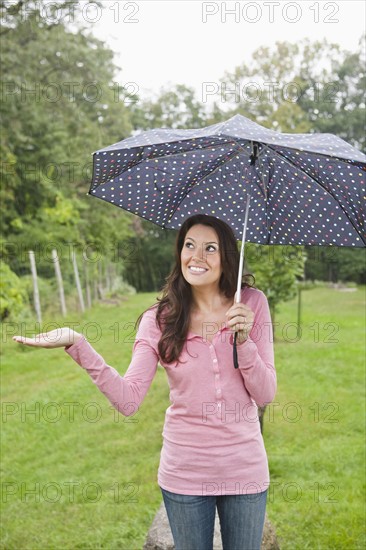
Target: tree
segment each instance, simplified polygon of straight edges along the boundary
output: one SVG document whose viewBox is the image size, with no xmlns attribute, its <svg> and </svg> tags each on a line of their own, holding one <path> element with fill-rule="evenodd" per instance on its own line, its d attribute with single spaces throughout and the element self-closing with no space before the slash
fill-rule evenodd
<svg viewBox="0 0 366 550">
<path fill-rule="evenodd" d="M 272 322 L 275 323 L 275 315 L 278 309 L 279 303 L 290 300 L 297 295 L 298 281 L 303 278 L 306 255 L 302 246 L 266 245 L 258 245 L 251 243 L 246 243 L 246 270 L 254 275 L 256 284 L 265 294 L 268 300 L 271 312 Z"/>
<path fill-rule="evenodd" d="M 326 132 L 333 133 L 362 149 L 366 148 L 365 127 L 365 109 L 364 96 L 366 79 L 364 41 L 364 37 L 359 40 L 358 52 L 350 52 L 343 50 L 336 44 L 330 44 L 326 40 L 312 42 L 306 39 L 296 44 L 285 42 L 277 42 L 274 48 L 260 47 L 254 52 L 250 63 L 244 63 L 222 77 L 218 100 L 214 106 L 210 121 L 216 122 L 238 113 L 243 114 L 263 125 L 284 132 Z"/>
<path fill-rule="evenodd" d="M 0 320 L 3 321 L 10 318 L 14 319 L 26 306 L 28 301 L 27 299 L 27 295 L 19 278 L 4 261 L 0 260 Z"/>
<path fill-rule="evenodd" d="M 1 6 L 4 15 L 1 36 L 2 41 L 1 78 L 3 101 L 0 112 L 3 130 L 0 144 L 3 162 L 1 168 L 3 183 L 1 194 L 4 215 L 1 220 L 1 229 L 5 238 L 3 252 L 10 266 L 19 273 L 26 272 L 28 263 L 27 255 L 13 254 L 15 249 L 22 250 L 37 247 L 41 249 L 53 242 L 58 245 L 80 247 L 90 246 L 112 256 L 119 242 L 133 233 L 129 228 L 130 220 L 124 212 L 109 208 L 100 201 L 88 201 L 85 196 L 90 183 L 92 162 L 91 153 L 106 144 L 127 137 L 132 129 L 125 101 L 125 91 L 114 82 L 116 70 L 113 53 L 76 21 L 68 25 L 65 13 L 70 7 L 70 2 L 19 2 L 15 4 L 2 1 Z M 53 277 L 53 266 L 44 253 L 38 257 L 40 270 Z"/>
<path fill-rule="evenodd" d="M 172 267 L 174 259 L 173 251 L 176 235 L 176 231 L 170 230 L 165 230 L 147 221 L 136 218 L 134 224 L 136 236 L 129 240 L 129 253 L 125 263 L 126 267 L 124 274 L 127 281 L 138 291 L 148 292 L 157 291 L 161 289 Z"/>
<path fill-rule="evenodd" d="M 366 284 L 366 249 L 334 247 L 307 247 L 307 257 L 305 272 L 306 279 L 317 280 L 328 280 L 332 282 L 340 281 L 345 282 L 352 281 L 358 284 Z"/>
<path fill-rule="evenodd" d="M 184 85 L 177 85 L 171 89 L 162 89 L 159 95 L 154 99 L 146 99 L 131 106 L 133 124 L 135 129 L 144 130 L 160 127 L 175 128 L 198 128 L 204 126 L 206 121 L 206 114 L 204 105 L 196 99 L 194 90 Z"/>
</svg>

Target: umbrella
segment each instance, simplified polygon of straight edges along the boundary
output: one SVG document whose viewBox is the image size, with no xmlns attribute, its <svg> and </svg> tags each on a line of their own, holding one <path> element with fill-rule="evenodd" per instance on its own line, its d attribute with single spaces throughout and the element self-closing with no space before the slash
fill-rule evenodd
<svg viewBox="0 0 366 550">
<path fill-rule="evenodd" d="M 194 130 L 160 129 L 147 131 L 109 146 L 94 153 L 92 182 L 88 194 L 108 202 L 168 229 L 178 229 L 187 217 L 199 213 L 208 214 L 220 218 L 231 226 L 238 240 L 242 241 L 238 286 L 239 292 L 242 274 L 244 241 L 266 244 L 326 245 L 361 247 L 366 246 L 366 230 L 365 185 L 366 155 L 337 136 L 330 134 L 284 134 L 270 130 L 238 114 L 224 122 Z"/>
<path fill-rule="evenodd" d="M 247 241 L 262 244 L 277 244 L 366 246 L 364 194 L 366 155 L 333 134 L 283 134 L 267 129 L 240 115 L 236 115 L 227 121 L 201 129 L 189 130 L 158 129 L 145 132 L 95 152 L 93 159 L 93 176 L 89 194 L 128 210 L 165 228 L 178 229 L 185 218 L 196 213 L 212 214 L 227 222 L 241 240 L 245 209 L 245 199 L 249 194 L 252 198 L 248 220 Z"/>
</svg>

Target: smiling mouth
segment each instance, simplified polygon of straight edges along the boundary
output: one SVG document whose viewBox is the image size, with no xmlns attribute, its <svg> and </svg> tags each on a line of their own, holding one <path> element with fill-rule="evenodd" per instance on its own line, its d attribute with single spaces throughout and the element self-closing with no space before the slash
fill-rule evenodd
<svg viewBox="0 0 366 550">
<path fill-rule="evenodd" d="M 208 270 L 205 268 L 194 266 L 189 266 L 188 268 L 191 273 L 199 274 L 204 273 Z"/>
</svg>

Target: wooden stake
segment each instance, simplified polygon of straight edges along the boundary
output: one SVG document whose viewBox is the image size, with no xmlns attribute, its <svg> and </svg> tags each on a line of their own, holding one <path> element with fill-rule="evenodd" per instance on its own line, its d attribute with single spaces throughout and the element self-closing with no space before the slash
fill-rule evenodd
<svg viewBox="0 0 366 550">
<path fill-rule="evenodd" d="M 78 294 L 81 311 L 83 314 L 85 311 L 85 307 L 82 292 L 79 276 L 75 253 L 73 249 L 72 252 L 72 260 L 74 271 L 75 280 Z"/>
<path fill-rule="evenodd" d="M 63 283 L 60 266 L 58 255 L 56 249 L 52 249 L 52 256 L 54 264 L 56 277 L 59 291 L 60 300 L 61 312 L 64 317 L 67 315 L 67 311 L 66 306 L 64 292 Z"/>
<path fill-rule="evenodd" d="M 35 259 L 34 251 L 29 251 L 29 255 L 32 275 L 33 283 L 34 306 L 36 312 L 37 320 L 40 324 L 42 323 L 41 312 L 40 299 L 38 286 L 36 266 Z"/>
</svg>

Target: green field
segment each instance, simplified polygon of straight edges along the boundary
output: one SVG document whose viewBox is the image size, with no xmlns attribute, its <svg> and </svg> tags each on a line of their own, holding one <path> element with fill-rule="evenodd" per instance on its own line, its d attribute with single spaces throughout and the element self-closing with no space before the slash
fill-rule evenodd
<svg viewBox="0 0 366 550">
<path fill-rule="evenodd" d="M 11 336 L 20 328 L 9 324 L 3 327 L 2 384 L 2 522 L 1 549 L 141 549 L 148 529 L 162 498 L 156 480 L 165 410 L 169 403 L 165 371 L 159 369 L 140 411 L 132 418 L 125 418 L 118 414 L 90 380 L 88 376 L 63 350 L 35 350 L 11 342 Z M 301 339 L 296 338 L 296 301 L 283 304 L 277 316 L 275 351 L 278 376 L 278 390 L 274 403 L 267 408 L 264 423 L 264 436 L 269 460 L 272 483 L 267 511 L 276 531 L 282 549 L 360 549 L 365 547 L 364 530 L 365 511 L 364 504 L 365 321 L 365 288 L 347 292 L 320 287 L 303 292 L 303 322 Z M 75 329 L 84 333 L 101 355 L 123 375 L 128 365 L 133 339 L 133 323 L 141 311 L 155 301 L 155 294 L 139 294 L 125 300 L 121 306 L 96 306 L 82 317 L 68 316 L 67 321 L 56 320 L 61 326 L 76 322 Z M 29 335 L 38 329 L 28 324 Z"/>
</svg>

